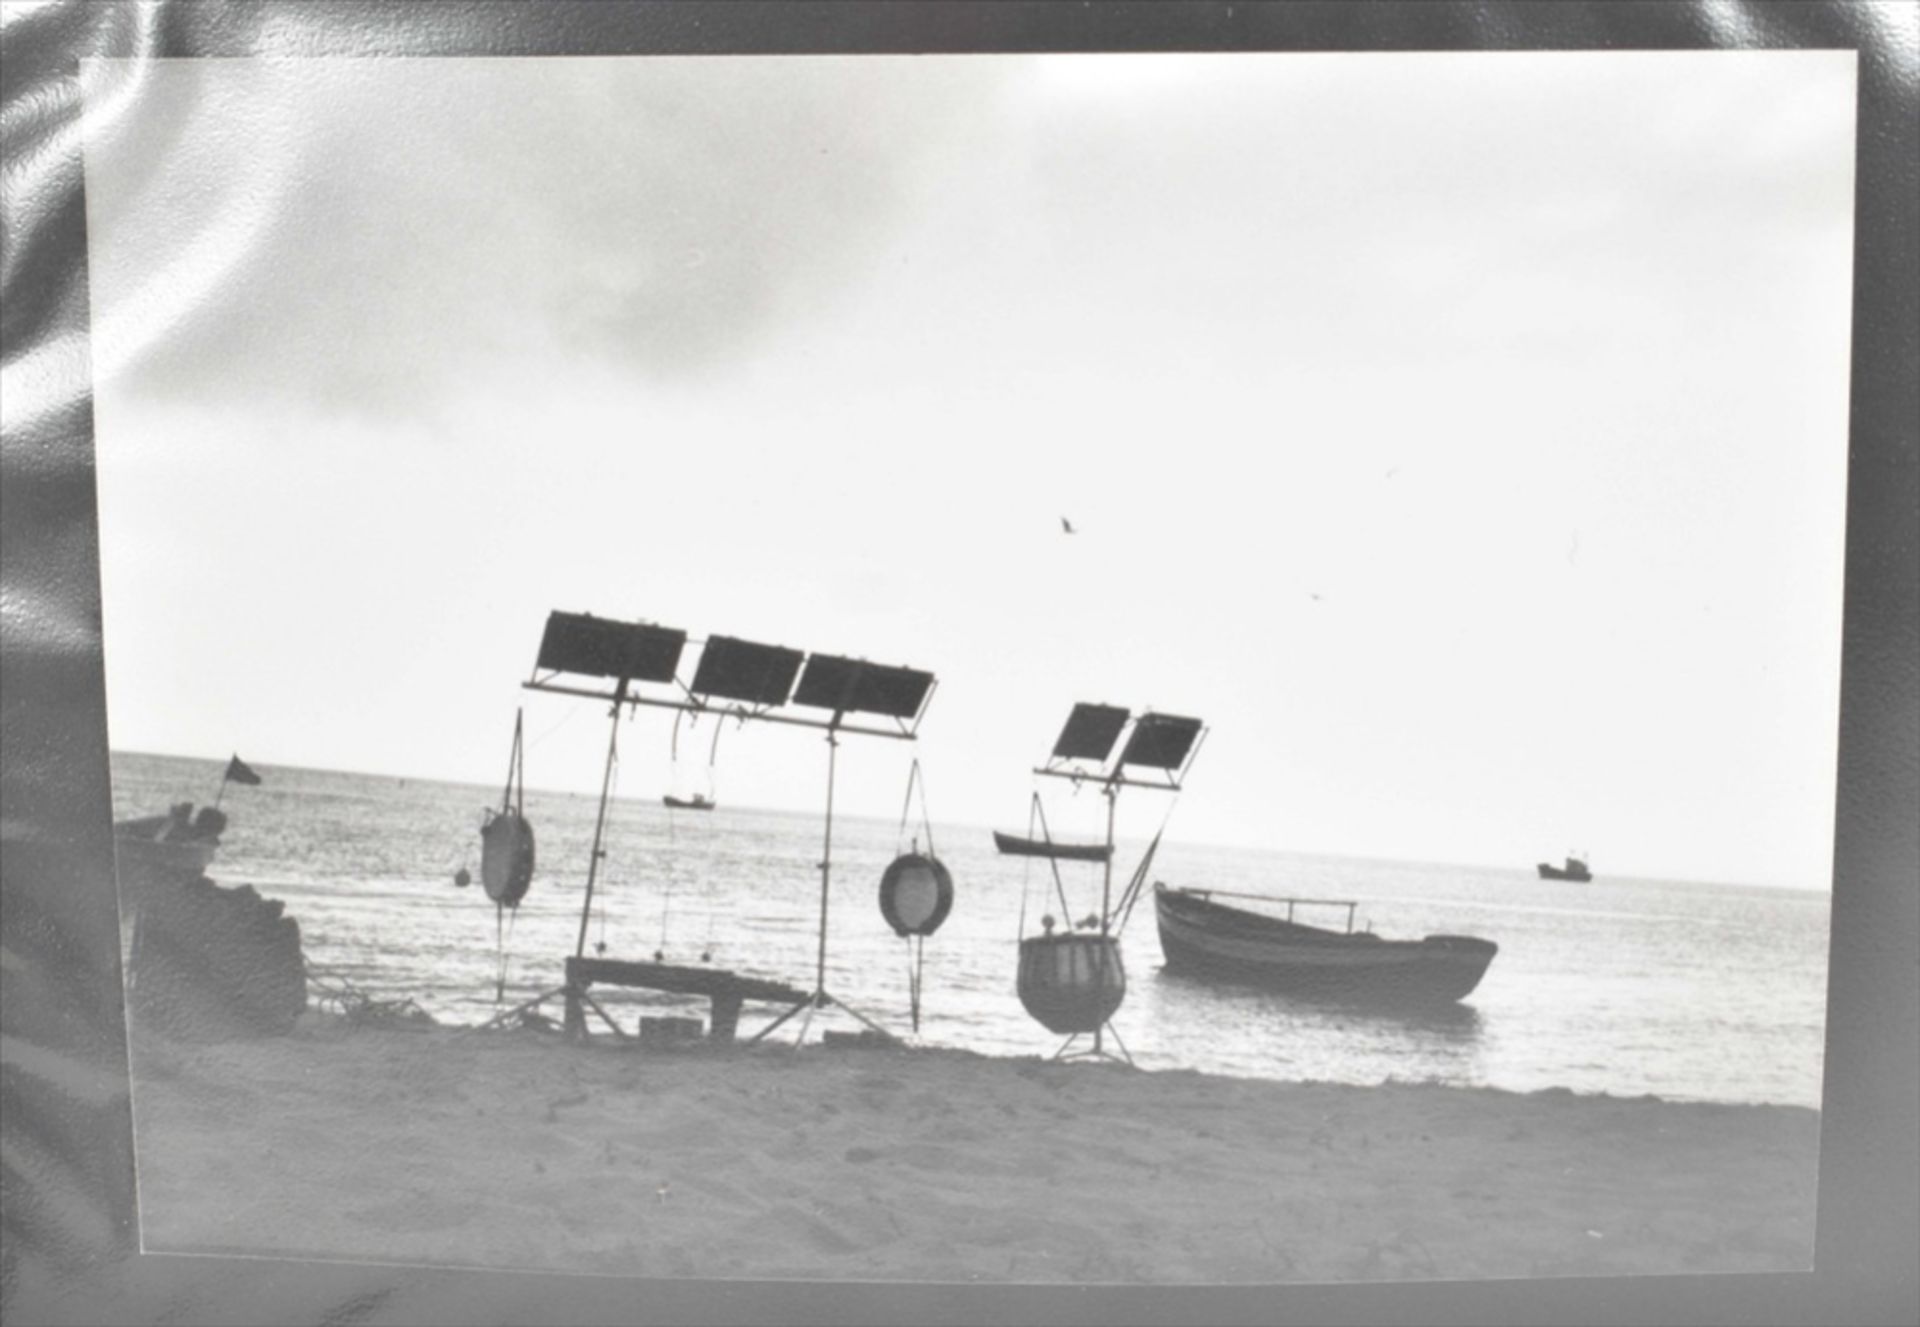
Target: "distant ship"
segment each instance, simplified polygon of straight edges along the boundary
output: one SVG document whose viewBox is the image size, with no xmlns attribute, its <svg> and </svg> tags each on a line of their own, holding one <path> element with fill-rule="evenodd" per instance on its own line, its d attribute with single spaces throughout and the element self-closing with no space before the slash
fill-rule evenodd
<svg viewBox="0 0 1920 1327">
<path fill-rule="evenodd" d="M 702 811 L 714 810 L 715 802 L 710 798 L 696 793 L 690 798 L 683 799 L 672 795 L 663 796 L 663 803 L 667 808 Z"/>
<path fill-rule="evenodd" d="M 1557 867 L 1545 862 L 1536 864 L 1540 879 L 1579 882 L 1590 882 L 1593 878 L 1587 862 L 1579 858 L 1568 856 L 1563 867 Z"/>
<path fill-rule="evenodd" d="M 995 830 L 993 835 L 998 851 L 1006 855 L 1100 862 L 1107 862 L 1112 856 L 1112 847 L 1104 843 L 1060 843 L 1049 840 L 1037 840 L 1013 835 Z"/>
</svg>

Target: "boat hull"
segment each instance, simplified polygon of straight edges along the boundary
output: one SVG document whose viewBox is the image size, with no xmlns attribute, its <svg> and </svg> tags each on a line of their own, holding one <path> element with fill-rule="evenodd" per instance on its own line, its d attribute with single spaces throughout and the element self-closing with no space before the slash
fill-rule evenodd
<svg viewBox="0 0 1920 1327">
<path fill-rule="evenodd" d="M 994 830 L 993 835 L 998 851 L 1005 855 L 1034 857 L 1081 861 L 1104 862 L 1111 856 L 1111 848 L 1104 844 L 1082 844 L 1062 843 L 1028 839 Z"/>
<path fill-rule="evenodd" d="M 682 799 L 668 795 L 662 798 L 663 805 L 671 809 L 699 811 L 712 811 L 715 804 L 711 801 Z"/>
<path fill-rule="evenodd" d="M 115 832 L 117 876 L 133 924 L 126 969 L 127 1013 L 135 1029 L 184 1040 L 217 1041 L 287 1033 L 306 1006 L 307 988 L 299 925 L 280 900 L 263 898 L 250 886 L 224 887 L 206 877 L 227 818 L 216 810 L 203 809 L 200 818 L 189 823 L 190 805 L 182 803 L 168 816 L 119 822 Z"/>
<path fill-rule="evenodd" d="M 1493 942 L 1469 936 L 1435 935 L 1412 941 L 1391 941 L 1368 933 L 1348 934 L 1291 923 L 1159 886 L 1155 889 L 1156 912 L 1167 971 L 1220 982 L 1249 985 L 1305 998 L 1405 1006 L 1444 1005 L 1459 1001 L 1476 988 L 1498 950 Z"/>
<path fill-rule="evenodd" d="M 1566 867 L 1556 867 L 1549 863 L 1537 863 L 1537 869 L 1540 879 L 1544 880 L 1578 882 L 1589 882 L 1593 879 L 1590 871 L 1582 865 Z"/>
</svg>

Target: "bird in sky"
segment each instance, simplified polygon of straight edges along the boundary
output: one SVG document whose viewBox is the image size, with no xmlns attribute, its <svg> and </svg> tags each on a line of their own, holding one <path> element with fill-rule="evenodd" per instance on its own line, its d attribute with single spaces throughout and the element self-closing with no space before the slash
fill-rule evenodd
<svg viewBox="0 0 1920 1327">
<path fill-rule="evenodd" d="M 1062 528 L 1064 533 L 1070 535 L 1078 533 L 1068 518 L 1063 516 L 1060 519 Z"/>
</svg>

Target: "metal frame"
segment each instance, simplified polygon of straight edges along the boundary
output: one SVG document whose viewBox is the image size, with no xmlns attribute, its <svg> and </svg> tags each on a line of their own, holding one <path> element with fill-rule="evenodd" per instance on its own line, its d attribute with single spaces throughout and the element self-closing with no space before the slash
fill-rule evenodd
<svg viewBox="0 0 1920 1327">
<path fill-rule="evenodd" d="M 1126 766 L 1117 754 L 1095 769 L 1068 767 L 1068 758 L 1050 758 L 1046 764 L 1032 769 L 1034 775 L 1067 779 L 1077 784 L 1087 782 L 1099 784 L 1108 802 L 1106 837 L 1107 854 L 1103 867 L 1101 933 L 1103 940 L 1111 935 L 1112 917 L 1111 888 L 1117 800 L 1121 788 L 1141 788 L 1178 794 L 1182 789 L 1182 782 L 1210 732 L 1203 722 L 1179 769 L 1165 771 L 1165 780 L 1130 778 L 1121 773 Z M 1091 1049 L 1068 1053 L 1076 1034 L 1056 1052 L 1055 1059 L 1095 1058 L 1112 1060 L 1118 1058 L 1103 1049 L 1103 1032 L 1111 1032 L 1126 1064 L 1133 1063 L 1109 1022 L 1094 1031 Z M 1154 710 L 1129 716 L 1128 727 L 1132 727 Z M 1115 748 L 1124 755 L 1126 731 L 1123 727 L 1122 738 L 1115 741 Z"/>
<path fill-rule="evenodd" d="M 663 699 L 626 693 L 627 682 L 612 692 L 556 684 L 547 679 L 561 674 L 549 672 L 545 678 L 536 675 L 521 685 L 525 689 L 637 707 L 643 706 L 750 721 L 759 721 L 889 738 L 912 740 L 917 739 L 917 729 L 938 687 L 938 678 L 930 685 L 918 711 L 911 720 L 894 719 L 894 728 L 868 727 L 840 722 L 838 714 L 831 721 L 774 712 L 775 707 L 758 707 L 735 701 L 708 701 L 685 691 L 686 699 Z M 686 687 L 676 679 L 675 686 Z"/>
<path fill-rule="evenodd" d="M 836 1006 L 884 1036 L 890 1036 L 882 1026 L 826 991 L 825 975 L 830 897 L 833 808 L 839 738 L 842 733 L 913 741 L 940 682 L 932 676 L 915 712 L 909 719 L 892 718 L 892 727 L 845 723 L 846 711 L 834 710 L 828 719 L 779 712 L 784 706 L 755 705 L 733 700 L 710 700 L 694 693 L 676 672 L 671 684 L 679 689 L 680 697 L 666 698 L 636 694 L 634 680 L 622 677 L 611 691 L 559 684 L 552 679 L 565 675 L 562 669 L 541 669 L 537 664 L 522 688 L 609 703 L 611 728 L 575 956 L 583 957 L 600 861 L 605 857 L 604 833 L 622 706 L 634 711 L 643 706 L 742 721 L 767 722 L 824 731 L 829 750 L 823 855 L 820 863 L 821 889 L 815 987 L 803 1004 L 795 1006 L 752 1039 L 758 1041 L 803 1008 L 807 1010 L 794 1045 L 803 1043 L 816 1009 Z M 709 638 L 692 639 L 686 642 L 705 646 Z"/>
<path fill-rule="evenodd" d="M 1094 1039 L 1091 1046 L 1076 1051 L 1068 1049 L 1085 1033 L 1071 1034 L 1051 1058 L 1053 1062 L 1065 1062 L 1077 1060 L 1101 1060 L 1133 1067 L 1134 1061 L 1110 1020 L 1092 1034 Z M 1104 1048 L 1102 1041 L 1103 1030 L 1119 1048 L 1120 1054 L 1116 1055 Z"/>
<path fill-rule="evenodd" d="M 1107 787 L 1134 787 L 1178 793 L 1183 790 L 1183 782 L 1211 730 L 1203 724 L 1179 769 L 1162 771 L 1164 777 L 1160 779 L 1128 777 L 1120 772 L 1126 767 L 1116 756 L 1096 767 L 1073 763 L 1066 758 L 1050 758 L 1044 765 L 1032 768 L 1035 775 L 1067 779 L 1076 783 L 1085 782 L 1097 783 Z M 1149 711 L 1129 719 L 1129 724 L 1135 723 Z M 1115 747 L 1124 751 L 1123 743 L 1116 740 Z"/>
</svg>

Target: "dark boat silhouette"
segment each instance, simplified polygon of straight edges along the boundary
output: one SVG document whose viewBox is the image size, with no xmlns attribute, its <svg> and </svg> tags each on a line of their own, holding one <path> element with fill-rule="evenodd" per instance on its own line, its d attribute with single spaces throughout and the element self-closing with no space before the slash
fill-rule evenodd
<svg viewBox="0 0 1920 1327">
<path fill-rule="evenodd" d="M 1589 882 L 1593 879 L 1587 861 L 1569 855 L 1565 860 L 1564 866 L 1559 867 L 1543 862 L 1537 864 L 1539 879 L 1578 882 Z"/>
<path fill-rule="evenodd" d="M 1225 894 L 1287 907 L 1286 918 L 1215 902 L 1213 896 L 1224 891 L 1173 889 L 1157 882 L 1154 889 L 1157 919 L 1167 971 L 1223 982 L 1255 985 L 1294 996 L 1399 1006 L 1443 1005 L 1460 1000 L 1476 987 L 1499 949 L 1494 942 L 1470 936 L 1431 935 L 1419 940 L 1390 940 L 1352 928 L 1355 904 L 1351 901 L 1275 898 L 1262 895 Z M 1348 921 L 1344 931 L 1307 925 L 1290 919 L 1301 904 L 1346 908 Z"/>
<path fill-rule="evenodd" d="M 662 796 L 663 804 L 669 808 L 676 809 L 702 811 L 711 811 L 715 806 L 715 801 L 700 794 L 695 794 L 690 798 L 684 799 L 671 795 Z"/>
<path fill-rule="evenodd" d="M 998 851 L 1006 855 L 1098 862 L 1105 862 L 1112 856 L 1112 846 L 1104 843 L 1064 843 L 1041 839 L 1026 838 L 994 830 L 993 835 Z"/>
</svg>

